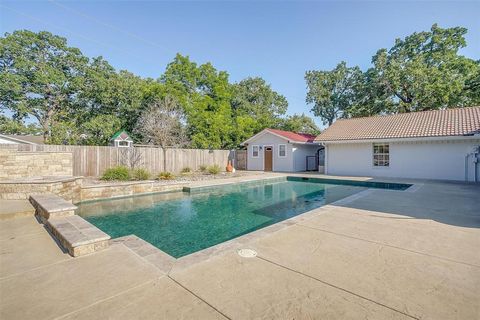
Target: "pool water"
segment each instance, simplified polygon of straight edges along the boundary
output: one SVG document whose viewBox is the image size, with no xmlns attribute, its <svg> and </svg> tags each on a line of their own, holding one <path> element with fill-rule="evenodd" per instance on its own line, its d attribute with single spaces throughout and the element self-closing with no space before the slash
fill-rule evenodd
<svg viewBox="0 0 480 320">
<path fill-rule="evenodd" d="M 114 238 L 133 234 L 152 244 L 172 256 L 177 258 L 206 248 L 298 215 L 366 189 L 366 186 L 339 185 L 305 181 L 283 181 L 258 184 L 240 184 L 217 187 L 204 193 L 200 192 L 191 193 L 179 192 L 155 194 L 83 203 L 78 204 L 78 214 Z"/>
</svg>

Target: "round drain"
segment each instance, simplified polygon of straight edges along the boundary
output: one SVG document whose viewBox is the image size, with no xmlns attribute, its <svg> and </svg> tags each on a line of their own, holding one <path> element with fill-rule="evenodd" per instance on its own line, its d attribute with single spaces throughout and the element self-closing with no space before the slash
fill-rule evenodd
<svg viewBox="0 0 480 320">
<path fill-rule="evenodd" d="M 239 249 L 238 252 L 239 256 L 246 258 L 252 258 L 257 256 L 257 252 L 255 250 L 249 249 Z"/>
</svg>

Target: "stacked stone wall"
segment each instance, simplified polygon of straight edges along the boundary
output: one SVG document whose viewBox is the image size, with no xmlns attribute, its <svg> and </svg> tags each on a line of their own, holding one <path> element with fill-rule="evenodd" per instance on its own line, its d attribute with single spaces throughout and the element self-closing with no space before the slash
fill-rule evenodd
<svg viewBox="0 0 480 320">
<path fill-rule="evenodd" d="M 73 176 L 73 160 L 71 152 L 27 152 L 5 149 L 0 149 L 0 180 L 10 180 L 34 177 L 57 176 Z"/>
</svg>

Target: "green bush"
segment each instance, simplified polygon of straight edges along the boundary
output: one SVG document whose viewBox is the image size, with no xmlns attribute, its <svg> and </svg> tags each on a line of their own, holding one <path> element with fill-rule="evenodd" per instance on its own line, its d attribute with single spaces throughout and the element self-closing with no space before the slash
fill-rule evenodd
<svg viewBox="0 0 480 320">
<path fill-rule="evenodd" d="M 205 165 L 201 165 L 200 164 L 199 169 L 201 172 L 206 172 L 208 167 Z"/>
<path fill-rule="evenodd" d="M 216 165 L 209 166 L 207 169 L 207 171 L 211 174 L 215 175 L 219 173 L 220 173 L 221 169 L 219 165 L 215 164 Z"/>
<path fill-rule="evenodd" d="M 138 169 L 133 169 L 131 172 L 131 176 L 132 180 L 147 180 L 150 178 L 150 174 L 149 171 L 143 168 L 136 168 Z"/>
<path fill-rule="evenodd" d="M 160 174 L 159 172 L 158 178 L 161 180 L 171 180 L 175 179 L 175 177 L 172 173 L 168 172 L 161 172 Z"/>
<path fill-rule="evenodd" d="M 115 166 L 117 167 L 108 168 L 104 173 L 101 178 L 103 180 L 112 181 L 110 180 L 115 180 L 126 181 L 130 180 L 130 173 L 128 168 L 124 166 Z"/>
<path fill-rule="evenodd" d="M 182 173 L 190 173 L 191 172 L 191 168 L 190 167 L 186 167 L 182 169 L 181 172 Z"/>
</svg>

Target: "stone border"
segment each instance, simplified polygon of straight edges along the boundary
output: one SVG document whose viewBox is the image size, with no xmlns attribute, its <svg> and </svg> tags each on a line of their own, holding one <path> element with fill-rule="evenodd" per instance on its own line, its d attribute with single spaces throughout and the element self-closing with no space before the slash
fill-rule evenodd
<svg viewBox="0 0 480 320">
<path fill-rule="evenodd" d="M 83 202 L 107 199 L 117 198 L 156 193 L 175 191 L 182 191 L 185 185 L 186 185 L 190 182 L 183 182 L 167 184 L 153 180 L 146 181 L 130 182 L 110 184 L 105 184 L 82 186 L 80 190 L 80 196 L 77 202 Z"/>
<path fill-rule="evenodd" d="M 110 236 L 108 235 L 79 216 L 73 215 L 65 217 L 49 219 L 46 223 L 46 226 L 62 246 L 62 247 L 66 249 L 71 256 L 76 257 L 95 252 L 107 248 L 109 245 Z"/>
<path fill-rule="evenodd" d="M 0 180 L 0 199 L 7 200 L 28 200 L 31 195 L 35 195 L 49 193 L 58 195 L 65 199 L 72 201 L 78 200 L 83 177 L 46 177 L 42 178 L 34 178 L 14 180 Z"/>
<path fill-rule="evenodd" d="M 70 255 L 74 257 L 85 255 L 108 247 L 110 236 L 88 222 L 79 216 L 74 215 L 74 212 L 78 207 L 54 194 L 30 195 L 30 201 L 35 208 L 35 212 L 40 221 L 43 223 L 53 236 Z"/>
<path fill-rule="evenodd" d="M 77 208 L 76 206 L 68 202 L 56 195 L 50 194 L 40 194 L 36 195 L 31 195 L 29 200 L 35 209 L 35 212 L 42 222 L 42 223 L 46 223 L 48 219 L 61 217 L 72 216 Z"/>
</svg>

